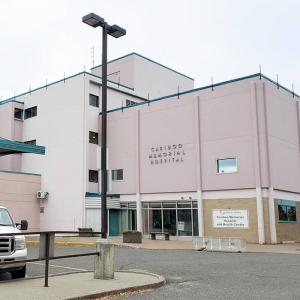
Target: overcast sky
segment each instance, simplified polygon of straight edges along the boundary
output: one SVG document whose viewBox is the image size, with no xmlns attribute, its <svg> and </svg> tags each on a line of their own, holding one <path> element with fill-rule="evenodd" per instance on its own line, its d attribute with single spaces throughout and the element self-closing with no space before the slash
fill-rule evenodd
<svg viewBox="0 0 300 300">
<path fill-rule="evenodd" d="M 280 84 L 292 90 L 292 83 L 296 93 L 300 94 L 300 41 L 299 37 L 300 21 L 300 0 L 167 0 L 26 0 L 0 0 L 0 69 L 0 99 L 4 100 L 32 89 L 63 78 L 65 71 L 66 77 L 91 68 L 91 48 L 94 47 L 95 66 L 101 64 L 102 44 L 102 30 L 82 23 L 82 17 L 88 13 L 93 12 L 104 18 L 110 25 L 117 24 L 127 30 L 127 35 L 118 39 L 108 36 L 108 61 L 130 53 L 135 52 L 195 79 L 195 87 L 209 85 L 212 77 L 215 83 L 253 74 L 259 72 L 259 64 L 263 74 L 274 80 L 278 74 Z"/>
</svg>

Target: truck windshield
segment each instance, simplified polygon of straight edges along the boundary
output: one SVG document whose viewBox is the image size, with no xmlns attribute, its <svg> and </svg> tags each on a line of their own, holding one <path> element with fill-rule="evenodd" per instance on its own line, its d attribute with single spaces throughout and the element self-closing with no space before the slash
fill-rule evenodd
<svg viewBox="0 0 300 300">
<path fill-rule="evenodd" d="M 11 217 L 6 209 L 0 209 L 0 226 L 14 226 L 14 225 L 13 221 Z"/>
</svg>

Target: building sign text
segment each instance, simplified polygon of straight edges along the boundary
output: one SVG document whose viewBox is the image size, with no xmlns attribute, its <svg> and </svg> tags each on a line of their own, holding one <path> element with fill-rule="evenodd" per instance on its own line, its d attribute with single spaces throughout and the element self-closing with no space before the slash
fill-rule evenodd
<svg viewBox="0 0 300 300">
<path fill-rule="evenodd" d="M 220 210 L 214 209 L 216 210 L 212 210 L 213 228 L 232 228 L 247 229 L 249 228 L 248 211 L 249 210 L 234 210 L 228 209 Z"/>
<path fill-rule="evenodd" d="M 153 164 L 160 164 L 176 162 L 183 162 L 184 160 L 185 152 L 183 149 L 183 145 L 181 144 L 175 144 L 171 145 L 167 145 L 162 147 L 151 148 L 151 152 L 149 155 L 150 163 Z"/>
</svg>

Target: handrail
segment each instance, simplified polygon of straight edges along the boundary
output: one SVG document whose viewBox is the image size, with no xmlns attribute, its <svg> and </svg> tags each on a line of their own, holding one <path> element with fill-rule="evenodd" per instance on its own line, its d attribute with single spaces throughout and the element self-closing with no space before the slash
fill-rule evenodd
<svg viewBox="0 0 300 300">
<path fill-rule="evenodd" d="M 8 233 L 0 234 L 0 236 L 14 236 L 21 235 L 25 236 L 30 235 L 35 235 L 40 234 L 40 241 L 42 238 L 44 243 L 40 243 L 39 258 L 33 259 L 19 260 L 0 262 L 0 265 L 16 264 L 14 263 L 18 262 L 29 262 L 42 261 L 46 261 L 45 266 L 45 282 L 44 287 L 48 287 L 49 267 L 49 261 L 52 260 L 66 258 L 86 256 L 97 255 L 99 256 L 101 254 L 98 252 L 86 253 L 69 255 L 59 256 L 54 256 L 54 242 L 55 234 L 79 234 L 79 231 L 40 231 L 36 232 Z M 102 234 L 102 232 L 89 231 L 85 231 L 84 234 Z M 53 251 L 49 250 L 52 249 Z"/>
</svg>

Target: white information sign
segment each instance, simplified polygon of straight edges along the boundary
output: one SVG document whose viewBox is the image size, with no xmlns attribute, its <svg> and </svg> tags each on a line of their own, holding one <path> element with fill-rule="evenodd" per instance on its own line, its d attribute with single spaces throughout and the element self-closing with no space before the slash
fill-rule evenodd
<svg viewBox="0 0 300 300">
<path fill-rule="evenodd" d="M 178 231 L 184 231 L 185 223 L 186 222 L 178 221 Z"/>
<path fill-rule="evenodd" d="M 224 210 L 212 210 L 213 228 L 230 228 L 247 229 L 249 228 L 248 211 L 249 210 L 236 210 L 226 209 Z"/>
</svg>

